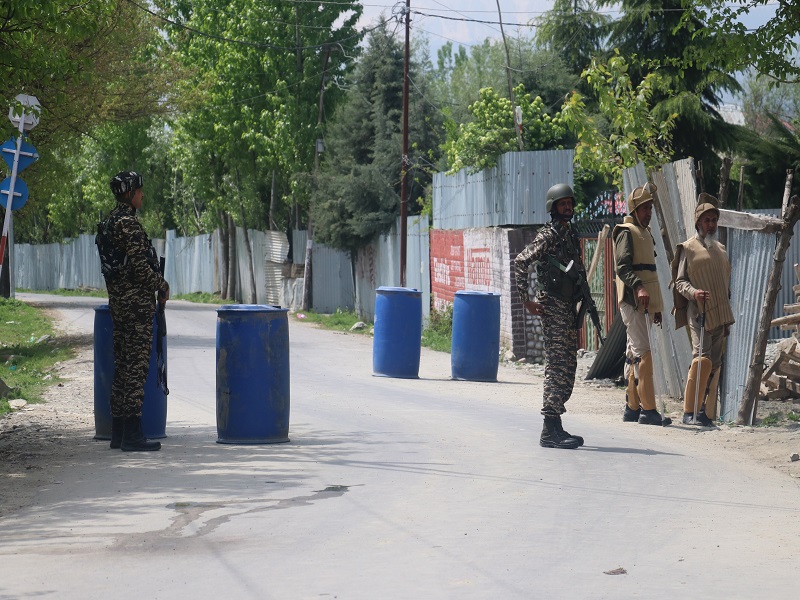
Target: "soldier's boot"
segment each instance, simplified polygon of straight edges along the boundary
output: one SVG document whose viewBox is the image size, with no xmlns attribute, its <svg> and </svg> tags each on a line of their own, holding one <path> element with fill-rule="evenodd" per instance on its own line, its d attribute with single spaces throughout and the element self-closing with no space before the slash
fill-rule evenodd
<svg viewBox="0 0 800 600">
<path fill-rule="evenodd" d="M 578 446 L 584 446 L 584 438 L 580 436 L 571 434 L 569 433 L 563 428 L 561 416 L 557 416 L 557 427 L 562 436 L 566 438 L 572 438 L 578 441 Z"/>
<path fill-rule="evenodd" d="M 637 390 L 637 383 L 635 375 L 634 365 L 626 357 L 626 361 L 630 365 L 628 377 L 628 383 L 626 393 L 626 404 L 623 416 L 623 422 L 638 422 L 640 414 L 641 406 Z"/>
<path fill-rule="evenodd" d="M 121 448 L 124 451 L 156 451 L 161 449 L 161 442 L 147 440 L 142 431 L 141 416 L 124 417 L 123 439 L 122 437 Z"/>
<path fill-rule="evenodd" d="M 567 437 L 559 430 L 557 417 L 553 417 L 545 416 L 543 428 L 540 439 L 540 446 L 548 448 L 574 449 L 579 447 L 580 443 L 573 437 Z"/>
<path fill-rule="evenodd" d="M 648 352 L 640 357 L 637 391 L 641 402 L 642 410 L 638 422 L 639 424 L 660 425 L 664 425 L 664 420 L 656 408 L 656 404 L 654 384 L 654 375 L 652 359 L 652 354 Z"/>
<path fill-rule="evenodd" d="M 701 394 L 705 393 L 712 365 L 711 360 L 706 357 L 702 357 L 693 359 L 690 368 L 684 393 L 684 405 L 683 424 L 693 424 L 695 405 L 697 401 L 696 394 L 698 387 L 698 377 Z M 698 415 L 698 422 L 701 422 Z M 698 405 L 698 413 L 700 408 Z"/>
<path fill-rule="evenodd" d="M 123 435 L 124 421 L 124 417 L 112 417 L 111 431 L 110 448 L 113 449 L 119 449 L 121 446 Z"/>
</svg>

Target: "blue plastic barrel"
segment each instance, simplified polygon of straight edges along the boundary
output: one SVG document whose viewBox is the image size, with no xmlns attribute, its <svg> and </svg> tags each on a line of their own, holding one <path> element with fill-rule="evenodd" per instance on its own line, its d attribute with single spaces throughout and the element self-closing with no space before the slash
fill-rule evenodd
<svg viewBox="0 0 800 600">
<path fill-rule="evenodd" d="M 453 312 L 451 358 L 452 379 L 475 381 L 497 381 L 499 356 L 500 316 L 500 295 L 496 293 L 463 290 L 455 293 Z"/>
<path fill-rule="evenodd" d="M 104 304 L 95 307 L 94 332 L 94 397 L 95 439 L 108 440 L 111 436 L 111 416 L 110 399 L 114 374 L 113 323 L 109 306 Z M 144 398 L 142 409 L 142 426 L 145 437 L 152 439 L 166 438 L 167 396 L 157 382 L 157 352 L 156 347 L 157 325 L 154 316 L 153 327 L 153 339 L 148 376 L 145 383 Z M 167 336 L 162 341 L 165 367 L 167 364 Z"/>
<path fill-rule="evenodd" d="M 401 378 L 418 378 L 421 348 L 422 314 L 421 292 L 415 289 L 396 287 L 379 287 L 376 291 L 373 350 L 373 375 Z"/>
<path fill-rule="evenodd" d="M 288 442 L 290 397 L 288 309 L 263 305 L 225 305 L 217 309 L 218 316 L 216 334 L 216 399 L 218 443 L 239 444 L 264 444 Z"/>
</svg>

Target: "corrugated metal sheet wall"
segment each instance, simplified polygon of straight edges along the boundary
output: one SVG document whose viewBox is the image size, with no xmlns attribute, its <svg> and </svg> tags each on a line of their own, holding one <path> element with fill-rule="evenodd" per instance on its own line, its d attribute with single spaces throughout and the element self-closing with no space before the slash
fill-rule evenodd
<svg viewBox="0 0 800 600">
<path fill-rule="evenodd" d="M 441 173 L 433 174 L 433 229 L 462 229 L 509 225 L 543 224 L 550 218 L 545 210 L 545 199 L 548 188 L 557 183 L 567 183 L 573 186 L 573 150 L 552 150 L 531 152 L 511 152 L 499 156 L 497 167 L 470 175 L 465 168 L 452 176 Z"/>
</svg>

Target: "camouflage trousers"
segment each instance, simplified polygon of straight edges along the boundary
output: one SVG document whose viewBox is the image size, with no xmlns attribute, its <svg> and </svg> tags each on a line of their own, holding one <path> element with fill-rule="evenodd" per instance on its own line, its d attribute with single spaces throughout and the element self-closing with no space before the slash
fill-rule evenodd
<svg viewBox="0 0 800 600">
<path fill-rule="evenodd" d="M 115 369 L 110 400 L 112 417 L 141 416 L 145 384 L 148 376 L 153 337 L 154 303 L 143 303 L 126 295 L 119 298 L 109 293 L 109 304 L 113 325 L 113 341 Z"/>
<path fill-rule="evenodd" d="M 575 325 L 575 307 L 574 303 L 554 298 L 545 298 L 542 303 L 544 307 L 544 313 L 541 317 L 544 336 L 545 358 L 545 373 L 542 416 L 558 416 L 566 412 L 565 404 L 573 392 L 577 362 L 578 331 Z"/>
</svg>

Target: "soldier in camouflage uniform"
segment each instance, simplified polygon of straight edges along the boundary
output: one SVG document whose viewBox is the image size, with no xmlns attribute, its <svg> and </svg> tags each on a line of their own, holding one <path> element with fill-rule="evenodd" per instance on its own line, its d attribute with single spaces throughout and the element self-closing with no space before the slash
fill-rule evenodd
<svg viewBox="0 0 800 600">
<path fill-rule="evenodd" d="M 101 232 L 106 232 L 115 259 L 103 265 L 109 299 L 109 305 L 113 323 L 113 339 L 115 370 L 111 395 L 112 435 L 110 447 L 127 451 L 160 450 L 160 442 L 148 441 L 143 435 L 141 421 L 144 386 L 148 375 L 153 335 L 153 324 L 157 291 L 160 303 L 165 304 L 169 296 L 169 286 L 160 272 L 158 258 L 152 245 L 135 214 L 143 205 L 142 178 L 138 173 L 124 170 L 111 179 L 110 186 L 117 202 L 107 219 L 100 226 Z"/>
<path fill-rule="evenodd" d="M 553 219 L 539 230 L 534 240 L 515 259 L 517 287 L 526 309 L 532 314 L 541 316 L 544 335 L 545 357 L 545 375 L 542 414 L 545 420 L 539 444 L 543 447 L 573 449 L 583 445 L 584 438 L 570 434 L 563 429 L 561 415 L 566 412 L 565 405 L 573 391 L 577 361 L 578 328 L 576 306 L 580 297 L 577 281 L 579 276 L 585 276 L 578 238 L 570 224 L 574 211 L 574 193 L 568 184 L 558 184 L 548 189 L 545 206 Z M 536 300 L 529 299 L 529 270 L 533 265 L 536 276 Z"/>
</svg>

